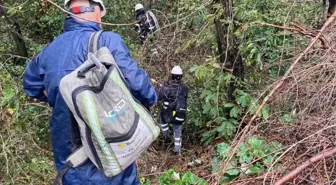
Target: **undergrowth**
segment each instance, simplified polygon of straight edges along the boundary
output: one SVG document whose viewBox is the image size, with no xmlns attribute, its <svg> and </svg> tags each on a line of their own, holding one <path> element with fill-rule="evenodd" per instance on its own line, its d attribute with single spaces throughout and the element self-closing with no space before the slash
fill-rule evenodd
<svg viewBox="0 0 336 185">
<path fill-rule="evenodd" d="M 149 48 L 134 45 L 135 35 L 128 27 L 115 27 L 111 29 L 122 35 L 134 58 L 141 59 L 140 63 L 151 76 L 160 82 L 165 81 L 170 68 L 175 65 L 181 65 L 185 72 L 184 81 L 190 88 L 188 119 L 186 123 L 188 140 L 217 149 L 216 154 L 211 157 L 210 174 L 197 175 L 188 170 L 181 171 L 174 165 L 169 166 L 171 169 L 159 176 L 157 182 L 152 182 L 146 177 L 139 177 L 142 184 L 178 185 L 207 184 L 223 170 L 223 164 L 232 150 L 232 141 L 246 125 L 246 120 L 254 115 L 264 92 L 268 92 L 268 86 L 282 76 L 289 67 L 291 59 L 307 45 L 307 36 L 302 36 L 277 28 L 252 24 L 258 22 L 265 22 L 271 24 L 290 26 L 296 21 L 311 28 L 318 27 L 322 19 L 321 13 L 322 9 L 321 4 L 315 2 L 260 0 L 233 1 L 234 23 L 222 16 L 224 11 L 212 12 L 213 6 L 221 10 L 221 5 L 201 0 L 181 0 L 177 3 L 173 1 L 161 1 L 153 5 L 163 27 L 168 26 L 161 30 L 157 46 L 161 56 L 159 61 L 154 61 L 142 51 Z M 5 53 L 12 53 L 15 47 L 11 40 L 10 35 L 4 31 L 0 49 L 0 59 L 6 62 L 0 63 L 0 175 L 0 184 L 8 185 L 41 184 L 50 184 L 55 176 L 50 141 L 48 122 L 51 110 L 48 105 L 39 103 L 26 97 L 22 89 L 22 77 L 25 65 L 12 65 L 16 61 L 12 55 L 1 55 Z M 270 104 L 265 106 L 258 115 L 254 125 L 258 132 L 250 135 L 238 146 L 238 150 L 230 160 L 221 179 L 222 184 L 267 173 L 271 168 L 275 170 L 282 168 L 285 164 L 281 163 L 273 164 L 282 153 L 287 143 L 282 140 L 268 138 L 270 130 L 266 125 L 279 120 L 286 125 L 295 125 L 298 119 L 297 112 L 285 104 L 279 111 L 279 106 Z M 19 1 L 5 4 L 9 7 L 21 7 L 16 9 L 10 8 L 10 16 L 18 21 L 22 28 L 31 55 L 35 55 L 46 44 L 62 31 L 61 23 L 64 17 L 58 10 L 35 2 L 31 6 Z M 218 62 L 217 43 L 213 21 L 221 16 L 221 22 L 236 27 L 233 31 L 239 42 L 239 53 L 244 57 L 245 71 L 245 80 L 239 80 L 223 69 L 223 64 Z M 126 1 L 107 2 L 107 7 L 117 11 L 105 17 L 104 21 L 120 23 L 127 23 L 134 19 L 132 10 L 137 1 L 128 0 Z M 237 82 L 233 101 L 227 98 L 227 87 L 233 81 Z M 3 31 L 11 28 L 0 24 Z M 58 0 L 59 5 L 64 2 Z"/>
</svg>

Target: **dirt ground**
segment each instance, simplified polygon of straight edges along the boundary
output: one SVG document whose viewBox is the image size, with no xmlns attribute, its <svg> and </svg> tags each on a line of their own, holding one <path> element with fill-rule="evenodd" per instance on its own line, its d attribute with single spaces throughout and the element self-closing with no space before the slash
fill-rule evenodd
<svg viewBox="0 0 336 185">
<path fill-rule="evenodd" d="M 201 143 L 197 144 L 187 143 L 183 146 L 181 156 L 176 155 L 172 152 L 173 148 L 173 142 L 168 146 L 164 146 L 160 137 L 147 151 L 137 162 L 138 169 L 140 178 L 143 177 L 150 181 L 153 184 L 157 184 L 159 177 L 170 169 L 174 169 L 179 172 L 183 172 L 190 171 L 199 176 L 205 178 L 211 176 L 211 156 L 213 156 L 215 152 L 213 146 L 202 146 Z"/>
</svg>

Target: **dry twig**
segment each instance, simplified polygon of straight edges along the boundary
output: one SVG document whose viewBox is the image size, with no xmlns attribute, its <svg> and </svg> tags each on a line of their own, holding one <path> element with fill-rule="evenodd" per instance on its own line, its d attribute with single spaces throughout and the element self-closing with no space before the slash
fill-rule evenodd
<svg viewBox="0 0 336 185">
<path fill-rule="evenodd" d="M 292 32 L 297 32 L 303 35 L 307 35 L 311 37 L 316 37 L 318 33 L 317 34 L 315 30 L 311 30 L 303 27 L 302 25 L 294 24 L 294 27 L 289 27 L 272 24 L 261 22 L 255 22 L 251 24 L 254 25 L 267 26 L 281 29 L 285 30 L 294 31 Z M 325 37 L 321 35 L 319 38 L 320 41 L 323 49 L 328 49 L 330 47 L 329 43 Z"/>
</svg>

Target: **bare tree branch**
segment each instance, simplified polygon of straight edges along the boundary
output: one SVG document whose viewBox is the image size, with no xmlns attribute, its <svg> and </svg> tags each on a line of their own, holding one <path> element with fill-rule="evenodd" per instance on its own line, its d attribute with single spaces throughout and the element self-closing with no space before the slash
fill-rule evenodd
<svg viewBox="0 0 336 185">
<path fill-rule="evenodd" d="M 302 171 L 314 163 L 316 163 L 323 159 L 333 156 L 336 152 L 336 147 L 331 149 L 330 149 L 321 153 L 318 155 L 311 158 L 302 164 L 292 171 L 288 173 L 288 174 L 277 181 L 276 182 L 274 185 L 282 185 L 291 180 L 301 173 Z"/>
</svg>

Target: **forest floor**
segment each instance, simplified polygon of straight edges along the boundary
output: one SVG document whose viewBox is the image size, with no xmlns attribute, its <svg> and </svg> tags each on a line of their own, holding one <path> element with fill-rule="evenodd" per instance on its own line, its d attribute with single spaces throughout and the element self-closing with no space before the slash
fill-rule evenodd
<svg viewBox="0 0 336 185">
<path fill-rule="evenodd" d="M 250 135 L 256 134 L 269 142 L 276 140 L 280 142 L 284 146 L 279 152 L 279 160 L 272 164 L 267 171 L 266 175 L 262 174 L 240 179 L 230 184 L 244 185 L 273 184 L 275 181 L 313 157 L 334 147 L 335 147 L 336 133 L 335 125 L 336 121 L 335 107 L 336 95 L 336 64 L 334 61 L 336 57 L 336 49 L 335 45 L 336 31 L 336 24 L 334 23 L 326 29 L 323 37 L 328 43 L 328 49 L 322 49 L 322 43 L 317 43 L 314 47 L 298 64 L 279 90 L 273 96 L 269 101 L 274 113 L 268 121 L 264 122 L 255 121 L 252 126 Z M 177 157 L 171 153 L 172 145 L 167 149 L 162 147 L 159 140 L 137 161 L 139 173 L 139 177 L 144 177 L 149 180 L 154 184 L 157 184 L 159 176 L 174 167 L 178 172 L 190 171 L 210 182 L 214 175 L 211 170 L 212 159 L 216 152 L 215 145 L 208 146 L 204 146 L 199 143 L 187 141 L 184 146 L 184 150 L 181 157 Z M 313 185 L 336 184 L 336 157 L 330 157 L 311 164 L 310 166 L 306 168 L 288 184 Z M 283 121 L 279 115 L 284 115 L 284 112 L 289 112 L 289 117 L 287 121 Z M 294 60 L 304 48 L 297 48 L 297 52 L 293 57 Z M 273 168 L 276 164 L 280 164 L 281 168 L 277 169 Z"/>
<path fill-rule="evenodd" d="M 170 169 L 174 169 L 178 172 L 185 172 L 189 171 L 196 175 L 205 179 L 209 179 L 212 178 L 211 166 L 212 162 L 212 158 L 215 154 L 215 149 L 212 145 L 210 146 L 205 146 L 200 143 L 196 144 L 186 143 L 183 148 L 180 156 L 173 153 L 173 143 L 167 146 L 163 146 L 161 138 L 148 149 L 146 153 L 137 160 L 138 171 L 139 173 L 139 178 L 143 177 L 150 181 L 153 184 L 158 184 L 159 177 Z"/>
</svg>

